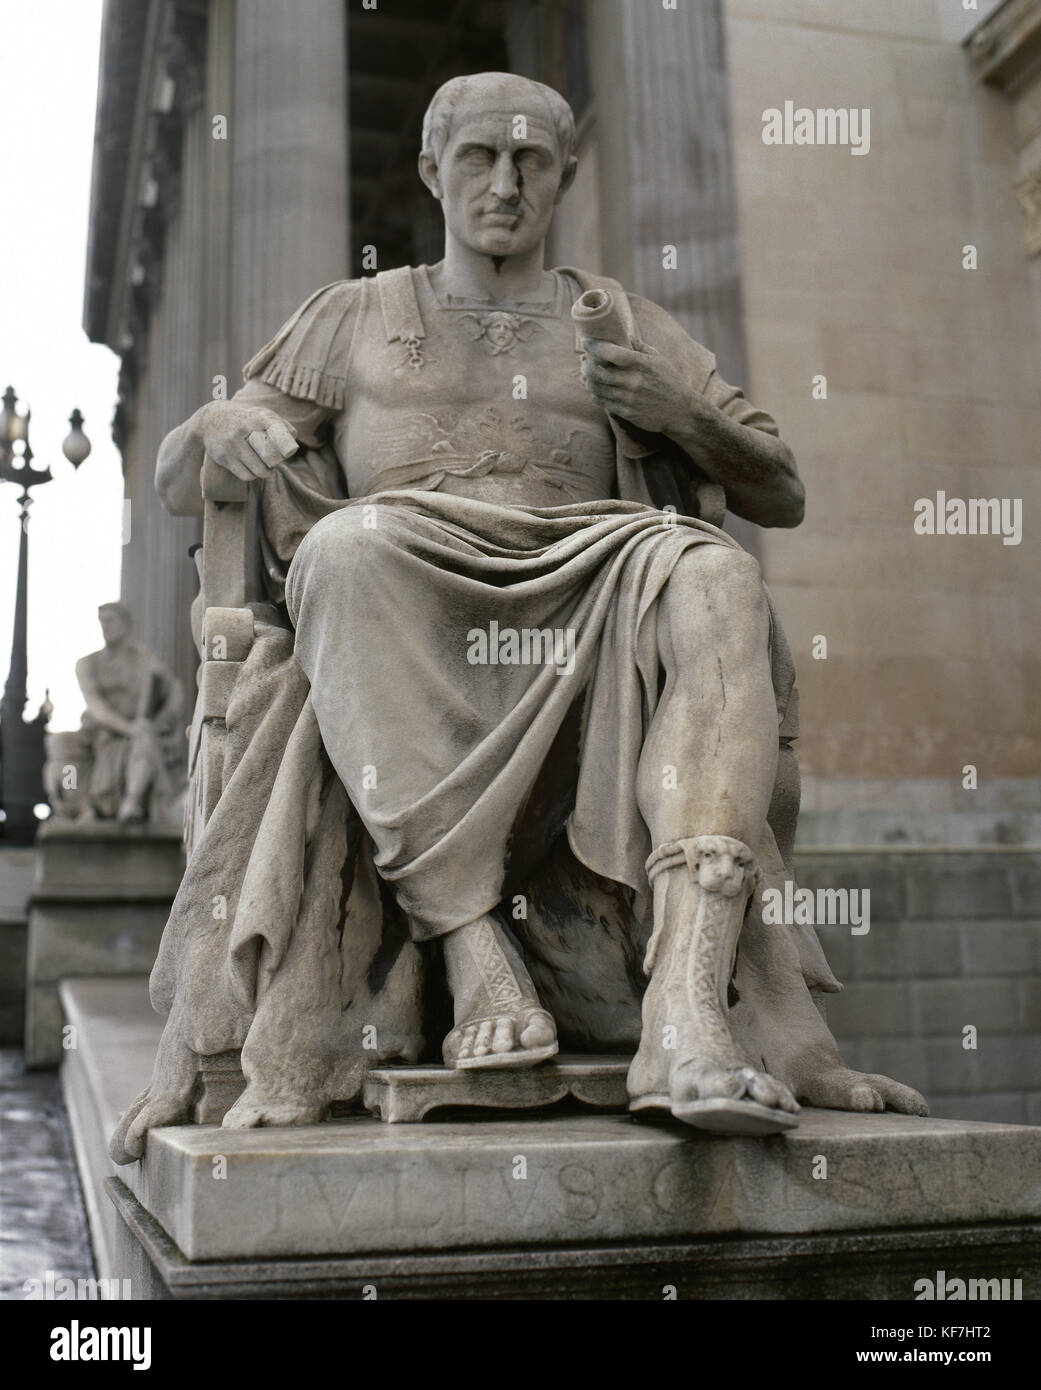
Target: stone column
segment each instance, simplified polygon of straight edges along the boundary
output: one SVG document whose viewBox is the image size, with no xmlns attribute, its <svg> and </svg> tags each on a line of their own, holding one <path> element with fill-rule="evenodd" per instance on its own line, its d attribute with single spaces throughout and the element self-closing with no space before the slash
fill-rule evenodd
<svg viewBox="0 0 1041 1390">
<path fill-rule="evenodd" d="M 230 134 L 232 166 L 230 378 L 237 386 L 240 365 L 266 342 L 284 319 L 314 288 L 347 275 L 349 263 L 349 205 L 346 7 L 343 0 L 239 0 L 235 14 L 234 98 Z"/>
<path fill-rule="evenodd" d="M 130 500 L 130 537 L 123 553 L 122 595 L 135 617 L 135 635 L 161 655 L 185 686 L 185 719 L 189 716 L 197 661 L 187 616 L 197 585 L 188 550 L 202 535 L 196 518 L 172 518 L 164 511 L 154 488 L 155 460 L 164 435 L 209 397 L 209 381 L 200 347 L 204 337 L 205 287 L 203 280 L 204 236 L 209 191 L 205 175 L 209 141 L 209 119 L 205 98 L 204 30 L 190 8 L 173 6 L 164 13 L 145 90 L 148 102 L 144 118 L 144 175 L 156 190 L 147 202 L 157 210 L 151 215 L 138 214 L 132 238 L 130 277 L 147 298 L 136 305 L 134 350 L 140 373 L 135 390 L 132 430 L 123 448 L 127 496 Z"/>
<path fill-rule="evenodd" d="M 600 196 L 600 228 L 604 271 L 668 310 L 692 337 L 714 351 L 723 377 L 744 387 L 747 377 L 736 197 L 734 184 L 722 0 L 677 0 L 676 10 L 665 9 L 658 0 L 586 0 L 589 56 L 596 111 Z M 728 518 L 727 527 L 746 548 L 758 552 L 758 530 L 736 518 Z M 675 247 L 675 268 L 665 268 L 666 247 Z"/>
<path fill-rule="evenodd" d="M 605 270 L 664 307 L 696 338 L 716 352 L 723 375 L 741 382 L 745 369 L 736 200 L 733 178 L 723 21 L 720 0 L 678 0 L 675 11 L 644 0 L 595 0 L 587 6 L 591 64 L 596 106 L 602 201 L 601 224 Z M 676 269 L 662 266 L 665 246 L 676 247 Z"/>
</svg>

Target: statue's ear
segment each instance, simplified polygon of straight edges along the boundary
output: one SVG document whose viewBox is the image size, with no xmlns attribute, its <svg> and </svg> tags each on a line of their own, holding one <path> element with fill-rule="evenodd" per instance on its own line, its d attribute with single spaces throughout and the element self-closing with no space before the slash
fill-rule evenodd
<svg viewBox="0 0 1041 1390">
<path fill-rule="evenodd" d="M 443 191 L 439 175 L 438 164 L 436 158 L 428 152 L 422 152 L 418 160 L 418 168 L 420 177 L 435 198 L 440 200 L 443 195 Z"/>
<path fill-rule="evenodd" d="M 577 157 L 571 156 L 565 166 L 555 200 L 555 203 L 559 203 L 574 181 L 577 171 Z"/>
</svg>

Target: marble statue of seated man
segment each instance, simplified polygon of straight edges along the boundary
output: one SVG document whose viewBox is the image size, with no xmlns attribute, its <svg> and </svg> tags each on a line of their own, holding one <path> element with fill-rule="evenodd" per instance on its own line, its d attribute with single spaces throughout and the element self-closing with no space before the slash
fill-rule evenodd
<svg viewBox="0 0 1041 1390">
<path fill-rule="evenodd" d="M 183 703 L 180 684 L 156 654 L 132 639 L 132 617 L 125 603 L 117 602 L 102 604 L 97 611 L 105 646 L 77 661 L 76 674 L 86 706 L 80 727 L 91 768 L 80 819 L 115 819 L 123 823 L 169 819 L 169 803 L 179 790 L 176 766 L 182 755 L 182 735 L 174 729 Z"/>
<path fill-rule="evenodd" d="M 153 977 L 153 1001 L 170 1015 L 152 1086 L 129 1108 L 112 1145 L 117 1160 L 139 1156 L 148 1127 L 184 1117 L 198 1056 L 240 1046 L 247 1088 L 224 1124 L 308 1123 L 358 1084 L 368 1026 L 381 1053 L 416 1060 L 420 1046 L 402 1039 L 420 976 L 450 992 L 453 1014 L 435 1043 L 450 1068 L 530 1067 L 554 1056 L 561 1028 L 595 1052 L 637 1047 L 628 1077 L 631 1107 L 729 1133 L 770 1133 L 796 1124 L 799 1104 L 925 1112 L 923 1099 L 904 1085 L 846 1069 L 810 991 L 838 989 L 812 933 L 764 925 L 753 904 L 758 882 L 790 873 L 796 724 L 791 656 L 755 559 L 698 514 L 697 487 L 721 484 L 729 510 L 761 526 L 798 526 L 804 489 L 774 422 L 719 377 L 713 358 L 658 307 L 580 270 L 546 270 L 543 253 L 553 211 L 575 177 L 573 113 L 553 89 L 507 74 L 482 74 L 445 83 L 426 112 L 419 173 L 445 214 L 445 255 L 440 263 L 327 286 L 311 297 L 246 368 L 246 384 L 231 401 L 208 403 L 163 442 L 156 485 L 171 512 L 199 513 L 203 455 L 258 488 L 267 574 L 284 579 L 283 684 L 300 681 L 299 716 L 274 783 L 253 751 L 270 735 L 246 694 L 228 717 L 256 730 L 233 773 L 188 871 Z M 618 311 L 613 340 L 577 329 L 571 306 L 593 288 Z M 240 885 L 229 870 L 247 802 L 272 787 Z M 559 892 L 528 893 L 523 885 L 564 855 L 571 877 Z M 292 835 L 274 829 L 275 806 L 296 798 Z M 303 749 L 328 770 L 304 793 Z M 307 877 L 338 835 L 323 890 Z M 228 925 L 205 920 L 217 897 L 230 901 Z"/>
</svg>

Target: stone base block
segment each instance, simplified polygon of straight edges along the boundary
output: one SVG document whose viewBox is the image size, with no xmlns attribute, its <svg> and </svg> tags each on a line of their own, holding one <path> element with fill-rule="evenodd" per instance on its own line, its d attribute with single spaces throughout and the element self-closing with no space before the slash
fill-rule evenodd
<svg viewBox="0 0 1041 1390">
<path fill-rule="evenodd" d="M 184 856 L 179 829 L 149 824 L 123 824 L 107 821 L 65 821 L 53 819 L 41 825 L 36 842 L 36 866 L 33 899 L 87 899 L 140 901 L 174 896 L 184 872 Z"/>
<path fill-rule="evenodd" d="M 1041 1131 L 1032 1128 L 804 1109 L 797 1129 L 765 1140 L 721 1138 L 696 1133 L 675 1122 L 640 1122 L 626 1115 L 545 1115 L 388 1126 L 366 1116 L 353 1116 L 310 1127 L 234 1130 L 212 1127 L 171 1127 L 152 1132 L 145 1160 L 119 1176 L 189 1260 L 269 1259 L 604 1241 L 663 1241 L 734 1235 L 792 1235 L 1041 1219 Z"/>
<path fill-rule="evenodd" d="M 832 1235 L 624 1242 L 474 1250 L 444 1250 L 282 1260 L 189 1261 L 119 1178 L 111 1178 L 106 1186 L 118 1217 L 116 1260 L 122 1278 L 129 1278 L 135 1300 L 423 1299 L 458 1300 L 664 1300 L 909 1300 L 917 1280 L 936 1277 L 938 1271 L 986 1280 L 1021 1280 L 1023 1299 L 1037 1298 L 1041 1274 L 1041 1222 L 1025 1222 Z"/>
<path fill-rule="evenodd" d="M 66 977 L 141 975 L 149 972 L 183 871 L 183 853 L 177 832 L 146 826 L 119 826 L 104 822 L 82 823 L 47 822 L 38 835 L 36 877 L 29 912 L 25 1041 L 26 1065 L 33 1067 L 56 1066 L 61 1060 L 63 1018 L 57 983 Z"/>
</svg>

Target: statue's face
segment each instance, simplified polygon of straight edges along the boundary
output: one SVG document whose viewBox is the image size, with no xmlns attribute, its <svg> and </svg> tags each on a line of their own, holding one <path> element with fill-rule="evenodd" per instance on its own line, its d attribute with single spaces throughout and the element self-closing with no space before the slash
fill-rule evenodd
<svg viewBox="0 0 1041 1390">
<path fill-rule="evenodd" d="M 126 635 L 128 629 L 126 621 L 122 613 L 116 609 L 101 609 L 98 615 L 103 637 L 106 643 L 117 642 Z"/>
<path fill-rule="evenodd" d="M 553 125 L 537 110 L 490 112 L 463 108 L 457 112 L 438 165 L 435 190 L 442 199 L 446 227 L 461 244 L 488 255 L 507 257 L 530 252 L 546 238 L 565 171 Z"/>
</svg>

